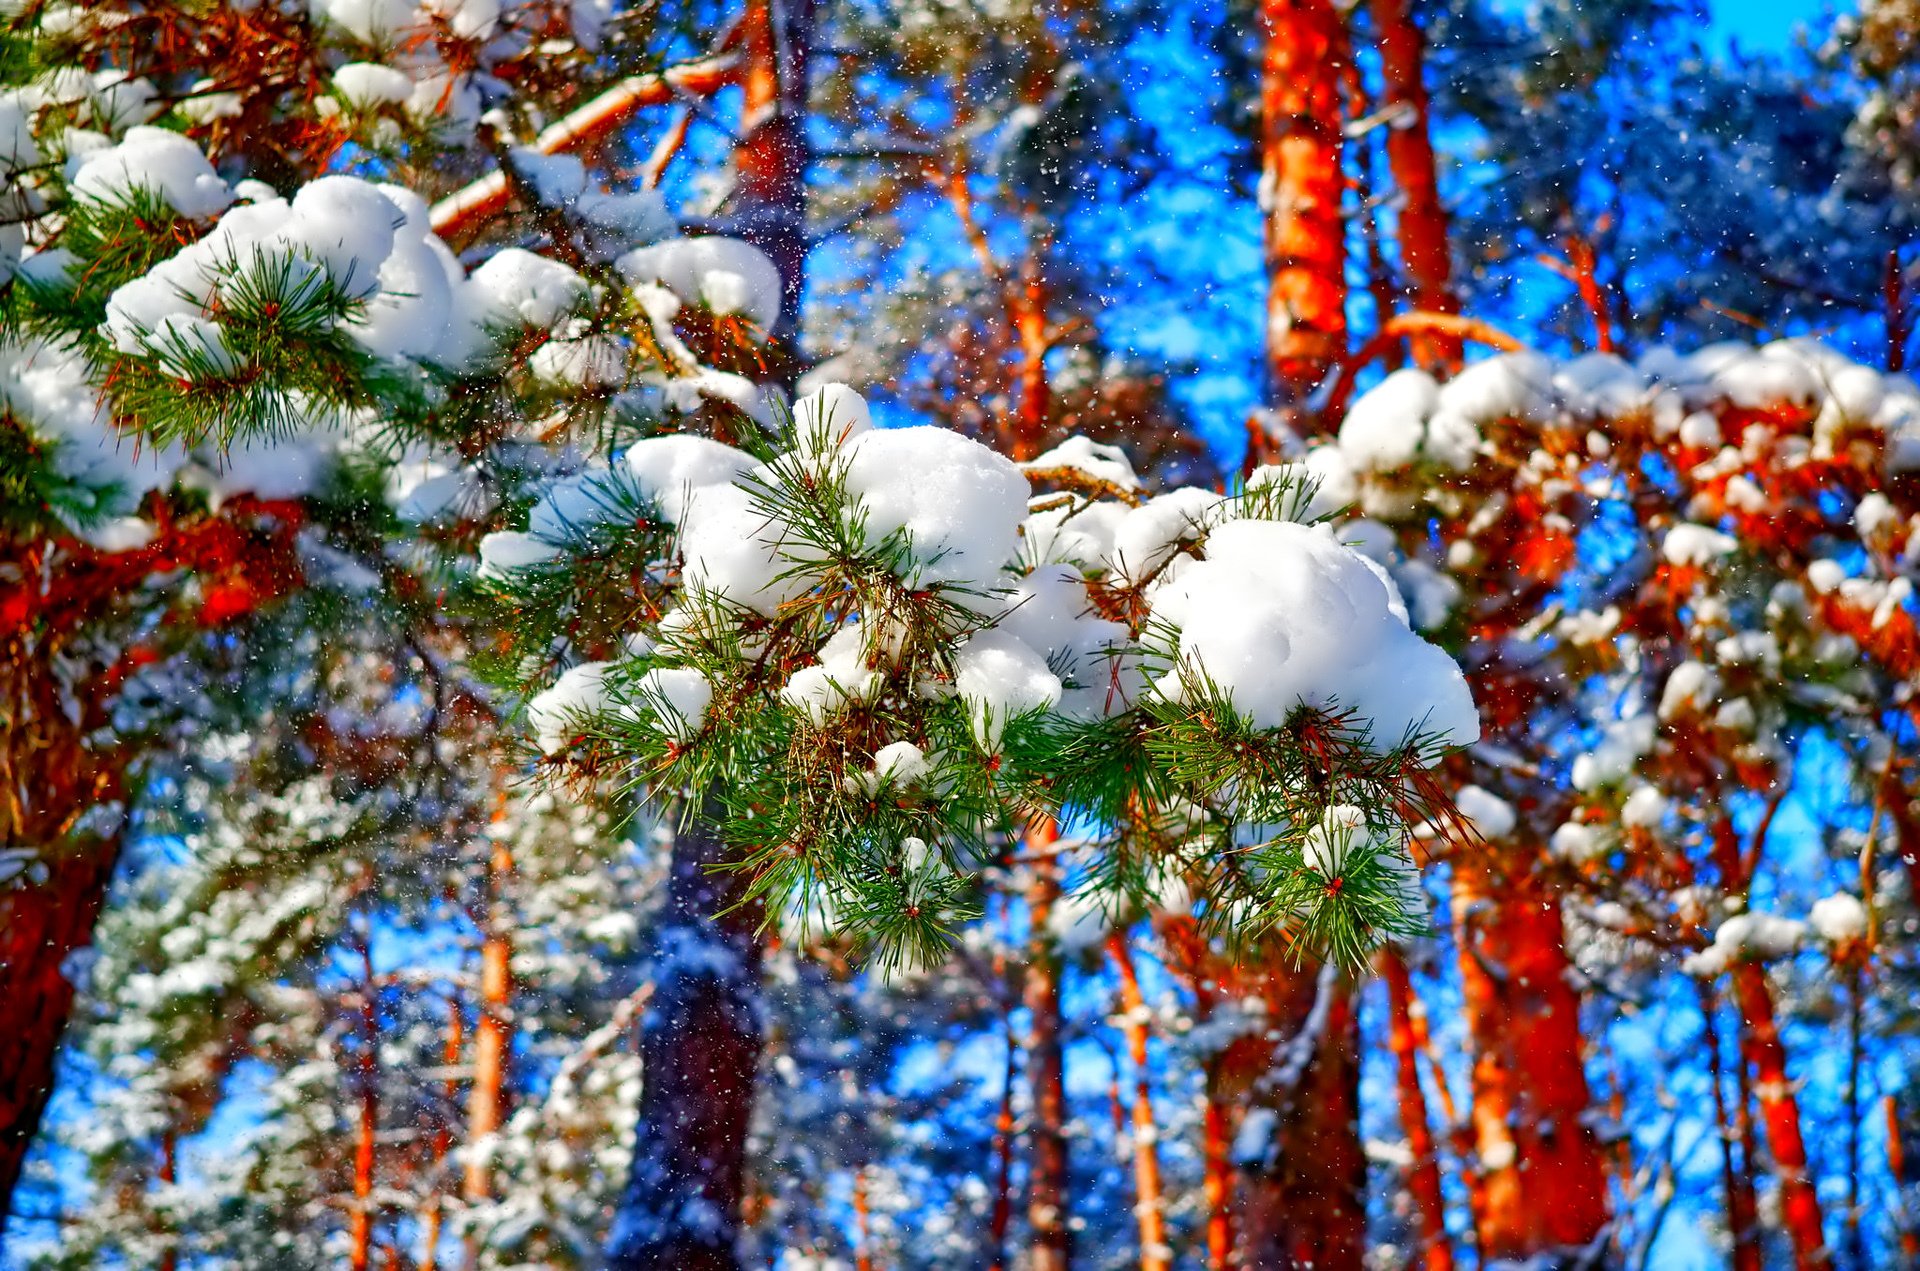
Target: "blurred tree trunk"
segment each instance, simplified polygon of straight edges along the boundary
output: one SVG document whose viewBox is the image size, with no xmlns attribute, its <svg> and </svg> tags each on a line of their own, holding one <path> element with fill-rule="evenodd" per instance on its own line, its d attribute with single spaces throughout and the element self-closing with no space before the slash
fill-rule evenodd
<svg viewBox="0 0 1920 1271">
<path fill-rule="evenodd" d="M 1367 1164 L 1359 1133 L 1359 1033 L 1351 982 L 1342 976 L 1281 964 L 1287 956 L 1275 951 L 1263 973 L 1260 991 L 1270 1032 L 1242 1052 L 1247 1062 L 1239 1076 L 1246 1081 L 1251 1106 L 1274 1115 L 1274 1131 L 1268 1144 L 1240 1143 L 1242 1244 L 1244 1266 L 1357 1271 L 1365 1265 Z"/>
<path fill-rule="evenodd" d="M 1401 197 L 1397 218 L 1399 255 L 1405 296 L 1414 309 L 1453 315 L 1460 308 L 1452 287 L 1448 218 L 1438 191 L 1437 168 L 1430 130 L 1429 97 L 1424 81 L 1425 41 L 1406 0 L 1372 0 L 1371 12 L 1377 32 L 1386 106 L 1401 114 L 1387 125 L 1385 140 L 1388 163 Z M 1411 345 L 1415 362 L 1427 368 L 1453 368 L 1460 362 L 1463 347 L 1458 337 L 1436 330 L 1414 334 Z"/>
<path fill-rule="evenodd" d="M 511 960 L 512 942 L 504 897 L 513 867 L 510 850 L 503 838 L 494 838 L 487 871 L 488 898 L 481 952 L 481 977 L 473 1051 L 473 1072 L 469 1089 L 466 1142 L 470 1154 L 465 1165 L 462 1193 L 468 1203 L 484 1201 L 491 1194 L 490 1141 L 502 1125 L 513 1033 Z M 497 827 L 506 818 L 504 794 L 493 819 Z"/>
<path fill-rule="evenodd" d="M 355 1068 L 359 1096 L 352 1184 L 353 1196 L 349 1236 L 349 1261 L 352 1271 L 369 1271 L 371 1261 L 378 1116 L 378 1055 L 380 1040 L 376 984 L 369 946 L 364 931 L 357 934 L 362 973 L 360 996 L 361 1049 Z"/>
<path fill-rule="evenodd" d="M 1167 1244 L 1162 1183 L 1158 1147 L 1158 1130 L 1152 1102 L 1148 1046 L 1149 1009 L 1144 997 L 1126 932 L 1114 931 L 1108 941 L 1108 950 L 1120 977 L 1123 1032 L 1136 1079 L 1132 1103 L 1132 1150 L 1135 1181 L 1136 1219 L 1139 1232 L 1141 1271 L 1169 1271 L 1172 1253 Z"/>
<path fill-rule="evenodd" d="M 1430 1127 L 1428 1107 L 1420 1079 L 1414 1020 L 1415 1007 L 1408 967 L 1398 951 L 1390 946 L 1381 951 L 1380 962 L 1389 997 L 1389 1043 L 1396 1062 L 1399 1109 L 1409 1154 L 1408 1187 L 1416 1207 L 1421 1255 L 1416 1265 L 1426 1271 L 1451 1271 L 1454 1261 L 1445 1223 L 1445 1208 L 1435 1140 Z"/>
<path fill-rule="evenodd" d="M 1030 930 L 1023 999 L 1030 1016 L 1027 1069 L 1031 1095 L 1031 1122 L 1029 1136 L 1028 1216 L 1033 1242 L 1027 1262 L 1028 1271 L 1066 1271 L 1073 1246 L 1067 1222 L 1069 1191 L 1060 989 L 1061 957 L 1049 923 L 1061 890 L 1058 860 L 1052 853 L 1059 833 L 1050 820 L 1037 823 L 1026 836 L 1027 850 L 1035 855 L 1028 897 Z"/>
<path fill-rule="evenodd" d="M 615 1219 L 609 1250 L 611 1271 L 736 1271 L 748 1129 L 762 1039 L 759 1006 L 762 945 L 757 929 L 761 911 L 757 905 L 739 907 L 749 880 L 737 871 L 713 869 L 730 856 L 704 817 L 675 836 L 666 906 L 655 929 L 652 975 L 655 990 L 640 1020 L 643 1081 L 631 1177 Z"/>
<path fill-rule="evenodd" d="M 1781 1221 L 1791 1239 L 1797 1271 L 1829 1267 L 1833 1262 L 1825 1241 L 1822 1214 L 1810 1171 L 1795 1088 L 1788 1073 L 1786 1052 L 1779 1033 L 1772 994 L 1763 965 L 1739 960 L 1730 968 L 1735 997 L 1742 1021 L 1741 1046 L 1744 1061 L 1751 1069 L 1774 1168 L 1779 1180 Z"/>
<path fill-rule="evenodd" d="M 1483 1257 L 1523 1260 L 1568 1256 L 1589 1246 L 1607 1225 L 1608 1207 L 1604 1163 L 1589 1120 L 1590 1093 L 1585 1073 L 1578 997 L 1567 981 L 1568 966 L 1558 898 L 1533 879 L 1526 860 L 1510 858 L 1512 868 L 1462 855 L 1455 864 L 1455 904 L 1465 1011 L 1474 1046 L 1472 1114 L 1483 1195 L 1479 1234 Z"/>
<path fill-rule="evenodd" d="M 729 855 L 705 815 L 674 838 L 667 908 L 654 934 L 654 994 L 642 1019 L 643 1085 L 632 1176 L 615 1221 L 608 1254 L 611 1271 L 714 1271 L 737 1268 L 746 1145 L 761 1045 L 758 999 L 762 953 L 759 905 L 738 906 L 750 881 L 736 872 L 711 870 Z M 807 139 L 814 0 L 747 0 L 740 27 L 742 116 L 733 157 L 736 183 L 731 210 L 739 235 L 767 254 L 783 277 L 782 313 L 772 335 L 784 346 L 796 342 L 807 260 L 807 177 L 812 155 Z M 778 359 L 777 376 L 791 389 L 798 361 L 789 355 Z"/>
<path fill-rule="evenodd" d="M 809 245 L 807 235 L 807 178 L 812 156 L 806 135 L 815 0 L 747 0 L 741 24 L 742 117 L 733 158 L 735 178 L 733 213 L 740 236 L 766 253 L 779 270 L 784 285 L 780 320 L 772 334 L 786 345 L 796 341 Z"/>
<path fill-rule="evenodd" d="M 1346 183 L 1342 165 L 1341 75 L 1350 55 L 1343 17 L 1331 0 L 1260 0 L 1262 31 L 1260 181 L 1268 288 L 1265 338 L 1269 404 L 1278 410 L 1298 412 L 1346 351 L 1346 239 L 1341 207 Z"/>
</svg>

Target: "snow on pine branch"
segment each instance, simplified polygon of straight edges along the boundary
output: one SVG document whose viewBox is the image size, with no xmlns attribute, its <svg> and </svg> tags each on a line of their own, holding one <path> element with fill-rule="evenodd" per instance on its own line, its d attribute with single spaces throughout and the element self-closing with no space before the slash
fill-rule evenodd
<svg viewBox="0 0 1920 1271">
<path fill-rule="evenodd" d="M 1056 490 L 1036 492 L 1021 468 L 976 442 L 938 427 L 875 429 L 859 395 L 831 384 L 796 404 L 780 451 L 760 458 L 703 438 L 667 435 L 634 442 L 613 466 L 554 483 L 521 530 L 489 536 L 483 566 L 528 618 L 526 652 L 538 664 L 555 634 L 555 603 L 624 655 L 574 666 L 528 703 L 542 749 L 588 772 L 612 768 L 663 797 L 701 789 L 727 801 L 726 832 L 772 910 L 816 914 L 895 961 L 936 956 L 1018 809 L 1092 818 L 1122 839 L 1175 806 L 1196 810 L 1222 848 L 1195 868 L 1214 920 L 1247 928 L 1313 919 L 1303 934 L 1353 959 L 1384 932 L 1413 929 L 1405 823 L 1434 802 L 1422 766 L 1477 737 L 1477 719 L 1458 667 L 1413 632 L 1391 577 L 1307 516 L 1314 494 L 1306 473 L 1265 469 L 1232 497 L 1181 489 L 1143 502 L 1119 453 L 1073 441 L 1034 472 Z M 1356 850 L 1308 852 L 1337 805 Z M 606 587 L 579 587 L 577 569 L 597 570 Z M 1193 817 L 1166 852 L 1196 841 Z M 617 635 L 595 620 L 599 610 L 621 616 Z"/>
</svg>

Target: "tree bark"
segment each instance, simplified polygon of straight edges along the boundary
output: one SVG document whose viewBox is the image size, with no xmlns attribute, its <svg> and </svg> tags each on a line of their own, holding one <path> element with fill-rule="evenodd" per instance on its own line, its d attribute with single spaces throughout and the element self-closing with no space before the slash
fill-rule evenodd
<svg viewBox="0 0 1920 1271">
<path fill-rule="evenodd" d="M 1455 1263 L 1445 1224 L 1445 1209 L 1435 1140 L 1430 1127 L 1428 1109 L 1419 1074 L 1418 1049 L 1413 1020 L 1413 991 L 1406 963 L 1395 949 L 1388 947 L 1380 954 L 1381 970 L 1388 988 L 1390 1013 L 1389 1044 L 1396 1062 L 1400 1115 L 1409 1150 L 1408 1188 L 1416 1205 L 1421 1255 L 1416 1265 L 1428 1271 L 1450 1271 Z"/>
<path fill-rule="evenodd" d="M 1501 878 L 1483 864 L 1462 859 L 1456 864 L 1455 891 L 1464 1005 L 1474 1046 L 1472 1114 L 1483 1195 L 1479 1237 L 1483 1257 L 1528 1260 L 1573 1259 L 1602 1233 L 1608 1219 L 1606 1175 L 1597 1140 L 1587 1120 L 1591 1101 L 1584 1066 L 1578 999 L 1570 984 L 1558 898 L 1533 879 L 1525 861 L 1514 860 Z"/>
<path fill-rule="evenodd" d="M 796 340 L 808 249 L 806 180 L 812 156 L 807 137 L 814 0 L 748 0 L 740 29 L 743 60 L 740 75 L 743 96 L 740 138 L 733 155 L 736 180 L 733 211 L 743 238 L 767 254 L 780 271 L 783 284 L 781 316 L 771 334 L 785 343 Z"/>
<path fill-rule="evenodd" d="M 1032 1244 L 1027 1265 L 1030 1271 L 1065 1271 L 1071 1260 L 1072 1243 L 1067 1221 L 1069 1189 L 1060 990 L 1061 958 L 1049 926 L 1052 910 L 1061 893 L 1058 862 L 1050 853 L 1058 833 L 1050 820 L 1037 825 L 1027 834 L 1028 847 L 1038 853 L 1028 894 L 1029 924 L 1029 955 L 1023 997 L 1030 1016 L 1027 1069 L 1032 1105 L 1029 1135 L 1028 1213 Z"/>
<path fill-rule="evenodd" d="M 1726 1216 L 1732 1248 L 1731 1266 L 1734 1271 L 1762 1271 L 1757 1225 L 1757 1205 L 1753 1187 L 1751 1157 L 1744 1152 L 1747 1144 L 1743 1137 L 1744 1109 L 1739 1123 L 1728 1111 L 1718 1018 L 1719 1003 L 1711 985 L 1703 980 L 1697 985 L 1703 1022 L 1703 1039 L 1707 1047 L 1718 1131 L 1721 1142 L 1722 1184 L 1725 1197 Z"/>
<path fill-rule="evenodd" d="M 378 1113 L 378 1051 L 380 1038 L 375 977 L 368 945 L 363 933 L 358 939 L 363 975 L 360 1006 L 361 1048 L 355 1068 L 358 1087 L 358 1119 L 355 1138 L 352 1209 L 349 1236 L 349 1260 L 352 1271 L 369 1271 L 372 1262 L 373 1192 L 375 1178 Z"/>
<path fill-rule="evenodd" d="M 1408 0 L 1372 0 L 1371 11 L 1378 36 L 1385 104 L 1403 114 L 1387 127 L 1385 143 L 1389 167 L 1401 196 L 1397 219 L 1399 255 L 1405 296 L 1415 310 L 1451 314 L 1460 308 L 1452 287 L 1448 218 L 1438 190 L 1437 167 L 1430 133 L 1429 96 L 1424 83 L 1425 38 L 1411 15 Z M 1462 356 L 1462 343 L 1456 336 L 1438 329 L 1415 333 L 1411 346 L 1415 362 L 1424 367 L 1456 368 Z"/>
<path fill-rule="evenodd" d="M 49 861 L 46 881 L 0 893 L 0 983 L 4 983 L 8 1041 L 0 1047 L 0 1248 L 5 1243 L 5 1217 L 53 1089 L 58 1055 L 76 991 L 62 970 L 67 958 L 89 944 L 117 858 L 118 838 L 106 842 L 73 845 Z"/>
<path fill-rule="evenodd" d="M 719 837 L 705 817 L 675 837 L 666 907 L 654 934 L 653 994 L 642 1016 L 640 1048 L 644 1074 L 631 1178 L 615 1219 L 609 1250 L 611 1271 L 735 1271 L 740 1265 L 735 1249 L 740 1230 L 746 1145 L 762 1039 L 759 1000 L 762 957 L 758 906 L 736 907 L 749 882 L 739 871 L 712 869 L 729 858 Z"/>
<path fill-rule="evenodd" d="M 1825 1242 L 1821 1209 L 1810 1173 L 1795 1088 L 1788 1074 L 1786 1051 L 1779 1033 L 1773 1000 L 1764 967 L 1751 961 L 1737 961 L 1730 970 L 1734 994 L 1742 1019 L 1741 1044 L 1744 1062 L 1751 1068 L 1770 1152 L 1779 1181 L 1781 1220 L 1791 1240 L 1797 1271 L 1811 1271 L 1832 1266 L 1831 1254 Z"/>
<path fill-rule="evenodd" d="M 1148 1024 L 1150 1017 L 1126 933 L 1117 930 L 1109 937 L 1107 949 L 1120 976 L 1123 1031 L 1135 1077 L 1132 1105 L 1132 1148 L 1136 1198 L 1135 1211 L 1139 1234 L 1141 1271 L 1170 1271 L 1171 1250 L 1167 1243 L 1162 1182 L 1158 1149 L 1158 1129 L 1152 1104 L 1148 1044 Z"/>
<path fill-rule="evenodd" d="M 1261 0 L 1262 37 L 1260 206 L 1264 216 L 1267 283 L 1266 352 L 1269 403 L 1282 411 L 1301 407 L 1347 349 L 1342 150 L 1341 76 L 1350 52 L 1344 22 L 1332 0 Z"/>
<path fill-rule="evenodd" d="M 511 933 L 506 922 L 502 898 L 513 867 L 510 851 L 503 840 L 495 839 L 488 866 L 489 905 L 481 952 L 481 982 L 474 1042 L 474 1062 L 468 1102 L 467 1143 L 470 1155 L 465 1166 L 462 1193 L 467 1202 L 483 1201 L 491 1194 L 491 1171 L 487 1156 L 490 1140 L 503 1122 L 507 1075 L 513 1036 L 512 1014 Z"/>
<path fill-rule="evenodd" d="M 1276 1117 L 1274 1136 L 1264 1155 L 1242 1161 L 1243 1265 L 1321 1271 L 1359 1271 L 1365 1265 L 1367 1164 L 1359 1133 L 1359 1035 L 1351 982 L 1340 976 L 1280 965 L 1282 955 L 1275 952 L 1263 978 L 1266 1018 L 1277 1034 L 1262 1041 L 1269 1053 L 1249 1092 L 1256 1105 L 1270 1109 Z"/>
</svg>

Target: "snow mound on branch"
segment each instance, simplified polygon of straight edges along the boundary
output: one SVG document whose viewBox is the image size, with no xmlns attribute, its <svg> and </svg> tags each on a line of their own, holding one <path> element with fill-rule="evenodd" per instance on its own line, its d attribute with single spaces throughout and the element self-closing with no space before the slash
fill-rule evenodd
<svg viewBox="0 0 1920 1271">
<path fill-rule="evenodd" d="M 696 435 L 676 434 L 639 440 L 627 449 L 624 462 L 643 496 L 659 507 L 669 520 L 678 523 L 684 518 L 688 499 L 698 490 L 712 486 L 729 485 L 758 466 L 755 458 L 733 447 Z"/>
<path fill-rule="evenodd" d="M 1123 450 L 1116 446 L 1098 444 L 1083 436 L 1075 435 L 1034 459 L 1019 465 L 1023 472 L 1031 473 L 1053 469 L 1066 469 L 1075 471 L 1095 481 L 1125 491 L 1140 490 L 1140 482 Z"/>
<path fill-rule="evenodd" d="M 60 346 L 36 342 L 23 346 L 0 346 L 0 400 L 14 417 L 55 448 L 55 469 L 78 485 L 117 491 L 110 510 L 133 508 L 148 491 L 168 487 L 189 456 L 178 447 L 157 445 L 120 434 L 92 386 L 86 362 L 76 353 Z"/>
<path fill-rule="evenodd" d="M 982 589 L 994 585 L 1017 550 L 1019 525 L 1025 517 L 1029 485 L 1014 463 L 976 441 L 942 428 L 923 426 L 862 432 L 847 444 L 846 488 L 857 502 L 867 543 L 876 547 L 893 534 L 902 534 L 910 550 L 915 580 L 922 584 L 954 584 Z"/>
<path fill-rule="evenodd" d="M 957 692 L 970 708 L 977 740 L 985 748 L 994 749 L 1008 720 L 1031 711 L 1048 709 L 1059 702 L 1064 688 L 1043 657 L 1023 641 L 1002 631 L 988 630 L 973 635 L 960 648 L 954 658 Z"/>
<path fill-rule="evenodd" d="M 803 593 L 809 585 L 805 577 L 795 573 L 781 550 L 788 540 L 788 526 L 758 506 L 749 491 L 733 485 L 717 485 L 700 488 L 686 501 L 681 522 L 684 582 L 690 590 L 734 603 L 772 618 L 782 603 Z"/>
<path fill-rule="evenodd" d="M 551 755 L 567 748 L 583 722 L 604 709 L 609 701 L 604 678 L 610 665 L 604 662 L 589 662 L 574 666 L 562 674 L 554 685 L 532 698 L 527 705 L 528 717 L 543 753 Z"/>
<path fill-rule="evenodd" d="M 793 431 L 797 449 L 804 455 L 816 457 L 873 428 L 868 405 L 859 393 L 843 383 L 827 382 L 811 389 L 802 395 L 793 407 Z"/>
<path fill-rule="evenodd" d="M 1219 493 L 1197 488 L 1181 488 L 1159 496 L 1128 511 L 1113 530 L 1113 547 L 1107 564 L 1116 578 L 1129 585 L 1139 585 L 1165 566 L 1181 543 L 1197 540 L 1215 518 L 1215 509 L 1223 500 Z"/>
<path fill-rule="evenodd" d="M 1174 700 L 1187 701 L 1210 680 L 1256 728 L 1278 728 L 1300 707 L 1341 711 L 1381 749 L 1394 748 L 1415 732 L 1442 745 L 1468 745 L 1480 735 L 1477 714 L 1460 669 L 1444 652 L 1418 637 L 1393 611 L 1389 586 L 1368 560 L 1336 541 L 1329 529 L 1286 522 L 1242 520 L 1222 525 L 1209 533 L 1202 556 L 1152 596 L 1152 617 L 1172 632 L 1176 667 L 1159 678 L 1156 688 Z"/>
<path fill-rule="evenodd" d="M 784 286 L 778 268 L 766 254 L 743 240 L 717 236 L 672 239 L 630 251 L 616 260 L 615 266 L 630 284 L 657 283 L 684 300 L 702 302 L 715 314 L 744 316 L 762 328 L 771 328 L 779 320 Z"/>
<path fill-rule="evenodd" d="M 1865 938 L 1869 928 L 1869 914 L 1860 899 L 1849 894 L 1841 893 L 1825 897 L 1815 902 L 1808 915 L 1808 924 L 1821 939 L 1831 944 L 1841 944 Z"/>
<path fill-rule="evenodd" d="M 1511 804 L 1478 786 L 1468 785 L 1460 789 L 1456 797 L 1456 804 L 1460 812 L 1474 827 L 1481 836 L 1489 840 L 1499 840 L 1511 836 L 1518 823 L 1516 811 Z"/>
<path fill-rule="evenodd" d="M 232 205 L 233 194 L 197 145 L 180 133 L 148 126 L 130 128 L 119 144 L 82 155 L 70 163 L 69 184 L 76 199 L 106 204 L 123 203 L 138 189 L 159 195 L 183 217 L 198 219 L 214 216 Z"/>
<path fill-rule="evenodd" d="M 1690 956 L 1682 962 L 1682 970 L 1691 975 L 1702 977 L 1718 976 L 1736 961 L 1770 961 L 1791 956 L 1806 939 L 1807 923 L 1762 913 L 1741 913 L 1726 919 L 1716 931 L 1713 942 L 1708 948 Z"/>
</svg>

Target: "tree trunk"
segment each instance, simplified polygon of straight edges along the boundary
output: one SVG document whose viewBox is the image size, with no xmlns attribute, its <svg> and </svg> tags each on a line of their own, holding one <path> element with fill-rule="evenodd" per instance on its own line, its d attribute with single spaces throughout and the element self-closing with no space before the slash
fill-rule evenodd
<svg viewBox="0 0 1920 1271">
<path fill-rule="evenodd" d="M 1275 1114 L 1273 1136 L 1266 1148 L 1241 1160 L 1244 1266 L 1327 1271 L 1359 1271 L 1365 1265 L 1367 1164 L 1359 1133 L 1359 1034 L 1351 984 L 1344 977 L 1281 965 L 1284 955 L 1276 951 L 1265 975 L 1266 1018 L 1275 1032 L 1262 1042 L 1269 1056 L 1250 1088 L 1253 1102 Z"/>
<path fill-rule="evenodd" d="M 1162 1182 L 1157 1142 L 1158 1130 L 1152 1103 L 1148 1046 L 1149 1011 L 1142 992 L 1126 933 L 1117 930 L 1108 939 L 1108 951 L 1120 976 L 1123 1031 L 1136 1081 L 1132 1105 L 1132 1146 L 1136 1199 L 1135 1210 L 1139 1234 L 1141 1271 L 1170 1271 L 1171 1250 L 1167 1243 Z"/>
<path fill-rule="evenodd" d="M 5 986 L 0 1012 L 7 1022 L 7 1043 L 0 1046 L 0 1246 L 4 1246 L 5 1217 L 53 1088 L 57 1059 L 76 991 L 62 969 L 71 954 L 87 946 L 105 897 L 118 853 L 118 837 L 108 841 L 66 846 L 45 861 L 48 874 L 43 883 L 0 889 L 0 986 Z"/>
<path fill-rule="evenodd" d="M 1421 1257 L 1415 1265 L 1428 1271 L 1451 1271 L 1454 1262 L 1445 1224 L 1445 1208 L 1435 1142 L 1429 1123 L 1427 1103 L 1420 1080 L 1417 1044 L 1413 1022 L 1413 992 L 1406 964 L 1397 951 L 1388 946 L 1380 955 L 1381 969 L 1388 988 L 1390 1013 L 1389 1044 L 1396 1061 L 1400 1116 L 1409 1151 L 1408 1188 L 1416 1205 Z"/>
<path fill-rule="evenodd" d="M 349 1260 L 352 1271 L 368 1271 L 371 1266 L 375 1169 L 378 1116 L 378 1052 L 380 1038 L 375 977 L 368 945 L 363 934 L 359 939 L 363 976 L 360 1007 L 361 1051 L 356 1064 L 359 1111 L 355 1140 L 352 1207 L 349 1236 Z"/>
<path fill-rule="evenodd" d="M 1452 289 L 1448 218 L 1438 192 L 1436 161 L 1430 133 L 1429 98 L 1424 82 L 1424 37 L 1411 16 L 1408 0 L 1372 0 L 1371 11 L 1378 34 L 1385 104 L 1402 112 L 1385 131 L 1388 163 L 1401 197 L 1397 218 L 1399 254 L 1406 300 L 1417 310 L 1450 314 L 1458 312 L 1458 301 Z M 1412 338 L 1414 360 L 1423 367 L 1455 367 L 1462 357 L 1462 343 L 1456 336 L 1438 331 L 1422 331 Z"/>
<path fill-rule="evenodd" d="M 431 1157 L 430 1185 L 432 1189 L 420 1218 L 422 1251 L 418 1271 L 437 1271 L 439 1246 L 444 1222 L 445 1207 L 441 1179 L 442 1170 L 452 1145 L 452 1117 L 457 1104 L 457 1079 L 455 1073 L 464 1051 L 464 1019 L 458 991 L 450 991 L 447 1032 L 443 1050 L 443 1063 L 448 1073 L 443 1089 L 441 1106 L 435 1110 Z"/>
<path fill-rule="evenodd" d="M 1744 1106 L 1739 1122 L 1728 1112 L 1718 1019 L 1719 1003 L 1711 985 L 1703 980 L 1697 985 L 1703 1022 L 1703 1039 L 1708 1050 L 1709 1074 L 1712 1081 L 1716 1121 L 1721 1144 L 1722 1186 L 1725 1197 L 1726 1216 L 1732 1248 L 1731 1271 L 1761 1271 L 1762 1266 L 1757 1225 L 1757 1204 L 1753 1189 L 1751 1157 L 1743 1150 L 1748 1146 L 1742 1134 L 1745 1120 Z M 1740 1083 L 1744 1103 L 1744 1082 Z"/>
<path fill-rule="evenodd" d="M 736 178 L 734 212 L 742 237 L 764 251 L 779 269 L 783 284 L 781 316 L 772 334 L 785 343 L 797 339 L 808 244 L 806 226 L 807 198 L 806 181 L 812 155 L 806 136 L 814 0 L 748 0 L 741 27 L 744 62 L 741 73 L 742 111 L 739 140 L 733 155 Z"/>
<path fill-rule="evenodd" d="M 675 837 L 666 907 L 655 931 L 651 976 L 655 989 L 641 1020 L 640 1048 L 644 1074 L 631 1177 L 609 1240 L 611 1271 L 736 1271 L 746 1146 L 761 1042 L 759 986 L 762 957 L 758 905 L 733 908 L 745 894 L 749 879 L 737 871 L 712 869 L 729 858 L 708 817 Z"/>
<path fill-rule="evenodd" d="M 474 1043 L 474 1062 L 468 1102 L 467 1133 L 468 1156 L 461 1193 L 469 1203 L 484 1201 L 491 1193 L 490 1140 L 502 1124 L 513 1029 L 512 1021 L 511 934 L 505 920 L 503 896 L 514 863 L 504 840 L 495 839 L 488 867 L 489 903 L 481 955 L 481 983 Z"/>
<path fill-rule="evenodd" d="M 1269 403 L 1279 410 L 1298 410 L 1346 351 L 1345 230 L 1341 212 L 1346 180 L 1342 168 L 1341 76 L 1350 52 L 1342 16 L 1331 0 L 1260 0 L 1263 43 L 1260 204 L 1264 216 L 1267 283 L 1266 353 Z"/>
<path fill-rule="evenodd" d="M 1590 1094 L 1584 1068 L 1578 999 L 1570 984 L 1558 898 L 1534 881 L 1524 861 L 1517 861 L 1499 878 L 1481 863 L 1462 860 L 1455 865 L 1455 903 L 1465 1008 L 1474 1045 L 1472 1116 L 1482 1184 L 1479 1243 L 1483 1257 L 1543 1261 L 1574 1258 L 1601 1234 L 1608 1219 L 1605 1165 L 1588 1119 Z"/>
<path fill-rule="evenodd" d="M 1028 891 L 1030 933 L 1024 999 L 1030 1018 L 1027 1069 L 1032 1105 L 1029 1139 L 1028 1217 L 1033 1242 L 1027 1265 L 1029 1271 L 1065 1271 L 1071 1259 L 1071 1238 L 1067 1222 L 1069 1188 L 1060 991 L 1061 958 L 1048 922 L 1061 891 L 1058 861 L 1050 854 L 1058 832 L 1050 821 L 1036 825 L 1025 838 L 1029 848 L 1041 855 L 1032 863 L 1033 879 Z"/>
<path fill-rule="evenodd" d="M 1831 1267 L 1831 1255 L 1825 1243 L 1821 1210 L 1810 1174 L 1795 1088 L 1788 1074 L 1786 1053 L 1778 1029 L 1772 995 L 1764 967 L 1751 961 L 1738 961 L 1730 969 L 1735 997 L 1742 1019 L 1741 1046 L 1744 1062 L 1751 1067 L 1770 1151 L 1780 1186 L 1781 1220 L 1791 1240 L 1797 1271 Z"/>
</svg>

